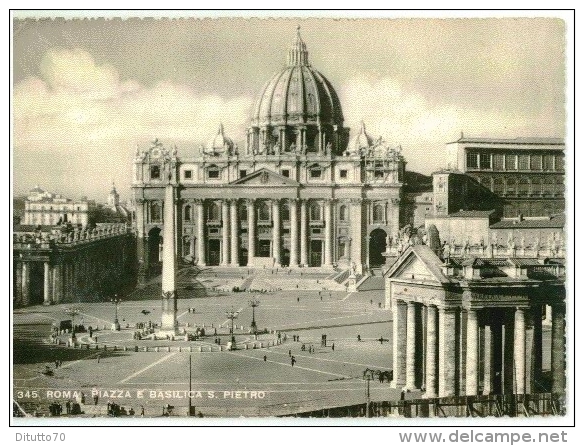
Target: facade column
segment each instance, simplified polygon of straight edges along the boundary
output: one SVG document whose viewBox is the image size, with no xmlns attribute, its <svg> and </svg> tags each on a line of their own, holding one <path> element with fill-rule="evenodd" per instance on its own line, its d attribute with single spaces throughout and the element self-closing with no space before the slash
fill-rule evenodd
<svg viewBox="0 0 584 446">
<path fill-rule="evenodd" d="M 275 198 L 272 202 L 272 210 L 273 226 L 272 237 L 273 257 L 276 265 L 278 268 L 281 264 L 281 229 L 280 200 Z"/>
<path fill-rule="evenodd" d="M 561 304 L 552 305 L 552 335 L 551 360 L 552 382 L 552 393 L 565 393 L 565 311 L 565 307 Z"/>
<path fill-rule="evenodd" d="M 426 334 L 426 371 L 425 375 L 426 381 L 426 386 L 425 398 L 432 398 L 436 397 L 436 383 L 437 347 L 437 308 L 434 306 L 428 306 L 427 309 Z"/>
<path fill-rule="evenodd" d="M 526 388 L 525 386 L 526 382 L 526 360 L 525 362 L 526 354 L 526 334 L 525 313 L 525 309 L 521 308 L 517 308 L 515 311 L 514 330 L 514 360 L 515 368 L 514 372 L 516 383 L 514 390 L 514 393 L 521 394 L 525 394 Z"/>
<path fill-rule="evenodd" d="M 362 226 L 363 222 L 362 217 L 362 206 L 363 200 L 360 198 L 350 199 L 350 211 L 351 233 L 351 260 L 355 265 L 356 271 L 359 275 L 363 273 L 362 251 Z"/>
<path fill-rule="evenodd" d="M 473 309 L 469 309 L 467 313 L 467 320 L 466 359 L 466 395 L 473 396 L 478 394 L 478 364 L 479 344 L 477 310 Z"/>
<path fill-rule="evenodd" d="M 409 301 L 407 303 L 407 311 L 406 334 L 407 338 L 406 343 L 406 388 L 410 390 L 415 390 L 416 365 L 415 361 L 416 345 L 416 306 L 415 302 Z"/>
<path fill-rule="evenodd" d="M 297 199 L 293 199 L 289 200 L 290 218 L 290 267 L 298 267 L 298 222 L 297 203 Z"/>
<path fill-rule="evenodd" d="M 307 237 L 308 233 L 307 226 L 307 200 L 301 200 L 300 233 L 300 248 L 301 258 L 300 262 L 302 266 L 308 266 L 308 254 Z"/>
<path fill-rule="evenodd" d="M 503 364 L 503 394 L 511 394 L 515 393 L 515 383 L 514 374 L 515 370 L 514 363 L 514 323 L 515 317 L 514 312 L 510 309 L 505 309 L 505 320 L 504 333 Z"/>
<path fill-rule="evenodd" d="M 44 299 L 43 304 L 46 305 L 50 305 L 51 303 L 51 274 L 49 262 L 44 262 Z"/>
<path fill-rule="evenodd" d="M 326 200 L 324 206 L 325 233 L 325 248 L 324 265 L 322 266 L 328 267 L 332 267 L 333 243 L 333 231 L 332 204 L 332 200 Z"/>
<path fill-rule="evenodd" d="M 197 265 L 200 266 L 206 266 L 205 234 L 204 217 L 204 201 L 199 199 L 194 202 L 195 203 L 197 215 L 197 256 L 198 260 Z"/>
<path fill-rule="evenodd" d="M 22 305 L 27 307 L 30 303 L 30 266 L 28 262 L 22 262 Z"/>
<path fill-rule="evenodd" d="M 256 235 L 255 226 L 255 200 L 253 199 L 248 199 L 246 203 L 247 205 L 248 232 L 248 255 L 247 266 L 253 266 L 253 260 L 256 254 L 255 249 L 255 239 Z"/>
<path fill-rule="evenodd" d="M 485 325 L 484 330 L 484 337 L 483 360 L 483 395 L 487 395 L 491 394 L 493 387 L 492 382 L 493 378 L 492 361 L 492 335 L 491 326 L 489 322 L 489 325 Z"/>
<path fill-rule="evenodd" d="M 190 254 L 194 259 L 196 256 L 195 237 L 191 236 L 189 240 L 189 250 Z"/>
<path fill-rule="evenodd" d="M 396 300 L 393 309 L 393 378 L 392 387 L 397 388 L 403 388 L 406 383 L 406 339 L 407 307 L 406 303 L 400 300 Z"/>
<path fill-rule="evenodd" d="M 223 200 L 221 204 L 222 218 L 222 237 L 221 266 L 229 266 L 229 203 L 227 200 Z"/>
<path fill-rule="evenodd" d="M 231 244 L 231 266 L 235 267 L 239 266 L 239 236 L 238 213 L 238 200 L 234 198 L 231 202 L 230 212 Z"/>
<path fill-rule="evenodd" d="M 455 396 L 456 344 L 456 310 L 439 308 L 439 332 L 438 336 L 439 346 L 439 381 L 438 385 L 439 391 L 439 397 Z"/>
</svg>

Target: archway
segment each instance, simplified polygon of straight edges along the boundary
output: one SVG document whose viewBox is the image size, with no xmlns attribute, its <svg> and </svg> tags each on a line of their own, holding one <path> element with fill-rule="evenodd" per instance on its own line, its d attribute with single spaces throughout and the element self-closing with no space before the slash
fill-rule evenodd
<svg viewBox="0 0 584 446">
<path fill-rule="evenodd" d="M 373 230 L 370 234 L 369 241 L 369 264 L 371 267 L 382 266 L 385 262 L 385 258 L 383 254 L 386 250 L 386 241 L 387 233 L 382 229 L 378 228 Z"/>
</svg>

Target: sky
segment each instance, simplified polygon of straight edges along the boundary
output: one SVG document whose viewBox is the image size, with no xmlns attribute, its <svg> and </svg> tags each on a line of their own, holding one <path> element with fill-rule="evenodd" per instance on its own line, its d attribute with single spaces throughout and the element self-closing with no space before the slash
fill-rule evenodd
<svg viewBox="0 0 584 446">
<path fill-rule="evenodd" d="M 114 181 L 122 199 L 130 197 L 132 160 L 137 147 L 146 148 L 156 137 L 166 145 L 177 144 L 179 156 L 191 157 L 214 136 L 221 121 L 227 135 L 243 147 L 254 101 L 267 80 L 285 67 L 287 50 L 294 40 L 298 24 L 308 49 L 310 63 L 331 81 L 340 98 L 346 125 L 355 137 L 362 119 L 372 137 L 382 136 L 389 144 L 401 145 L 408 169 L 426 174 L 445 166 L 443 155 L 446 143 L 458 139 L 462 130 L 465 136 L 517 137 L 522 136 L 565 137 L 565 23 L 555 18 L 364 19 L 300 18 L 131 19 L 51 20 L 16 19 L 13 23 L 12 146 L 14 195 L 25 193 L 35 186 L 76 199 L 84 195 L 103 203 Z"/>
</svg>

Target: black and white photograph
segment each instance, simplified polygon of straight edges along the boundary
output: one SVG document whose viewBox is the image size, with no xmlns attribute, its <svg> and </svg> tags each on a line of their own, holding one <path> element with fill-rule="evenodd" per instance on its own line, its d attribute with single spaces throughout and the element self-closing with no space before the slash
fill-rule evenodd
<svg viewBox="0 0 584 446">
<path fill-rule="evenodd" d="M 376 425 L 473 422 L 478 424 L 571 423 L 574 311 L 572 246 L 573 146 L 567 105 L 569 21 L 566 14 L 513 11 L 503 15 L 382 13 L 365 15 L 282 12 L 210 15 L 195 11 L 97 15 L 81 11 L 11 12 L 11 134 L 11 424 L 16 426 L 41 425 L 180 424 L 203 426 L 231 418 L 246 422 Z"/>
</svg>

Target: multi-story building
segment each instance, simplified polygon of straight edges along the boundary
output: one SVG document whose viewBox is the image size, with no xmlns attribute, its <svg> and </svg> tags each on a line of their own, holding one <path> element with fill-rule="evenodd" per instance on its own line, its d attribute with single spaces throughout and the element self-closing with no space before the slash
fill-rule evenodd
<svg viewBox="0 0 584 446">
<path fill-rule="evenodd" d="M 133 195 L 136 206 L 136 225 L 138 236 L 138 255 L 146 268 L 160 261 L 161 231 L 164 223 L 162 209 L 166 184 L 170 181 L 175 186 L 177 217 L 174 223 L 178 256 L 192 258 L 198 265 L 249 266 L 332 267 L 336 264 L 353 265 L 359 273 L 369 266 L 383 264 L 387 240 L 399 230 L 400 210 L 405 164 L 400 148 L 389 147 L 383 140 L 370 137 L 363 124 L 354 139 L 349 142 L 349 129 L 345 127 L 340 101 L 331 83 L 309 63 L 306 45 L 298 34 L 288 53 L 288 65 L 270 80 L 259 94 L 246 135 L 245 146 L 241 148 L 227 137 L 222 125 L 207 145 L 200 147 L 199 152 L 179 158 L 176 149 L 167 150 L 156 140 L 149 149 L 137 151 L 134 161 Z"/>
<path fill-rule="evenodd" d="M 520 214 L 526 217 L 537 216 L 547 216 L 564 211 L 564 179 L 565 175 L 564 158 L 565 142 L 559 138 L 523 138 L 507 139 L 485 138 L 467 138 L 462 135 L 460 139 L 447 145 L 447 153 L 449 168 L 453 168 L 474 178 L 477 182 L 502 200 L 503 217 L 516 217 Z"/>
<path fill-rule="evenodd" d="M 29 193 L 25 202 L 24 219 L 23 224 L 35 226 L 50 226 L 69 223 L 76 225 L 87 226 L 90 218 L 90 212 L 95 206 L 94 202 L 83 198 L 79 200 L 71 200 L 60 195 L 47 192 L 36 185 Z"/>
</svg>

